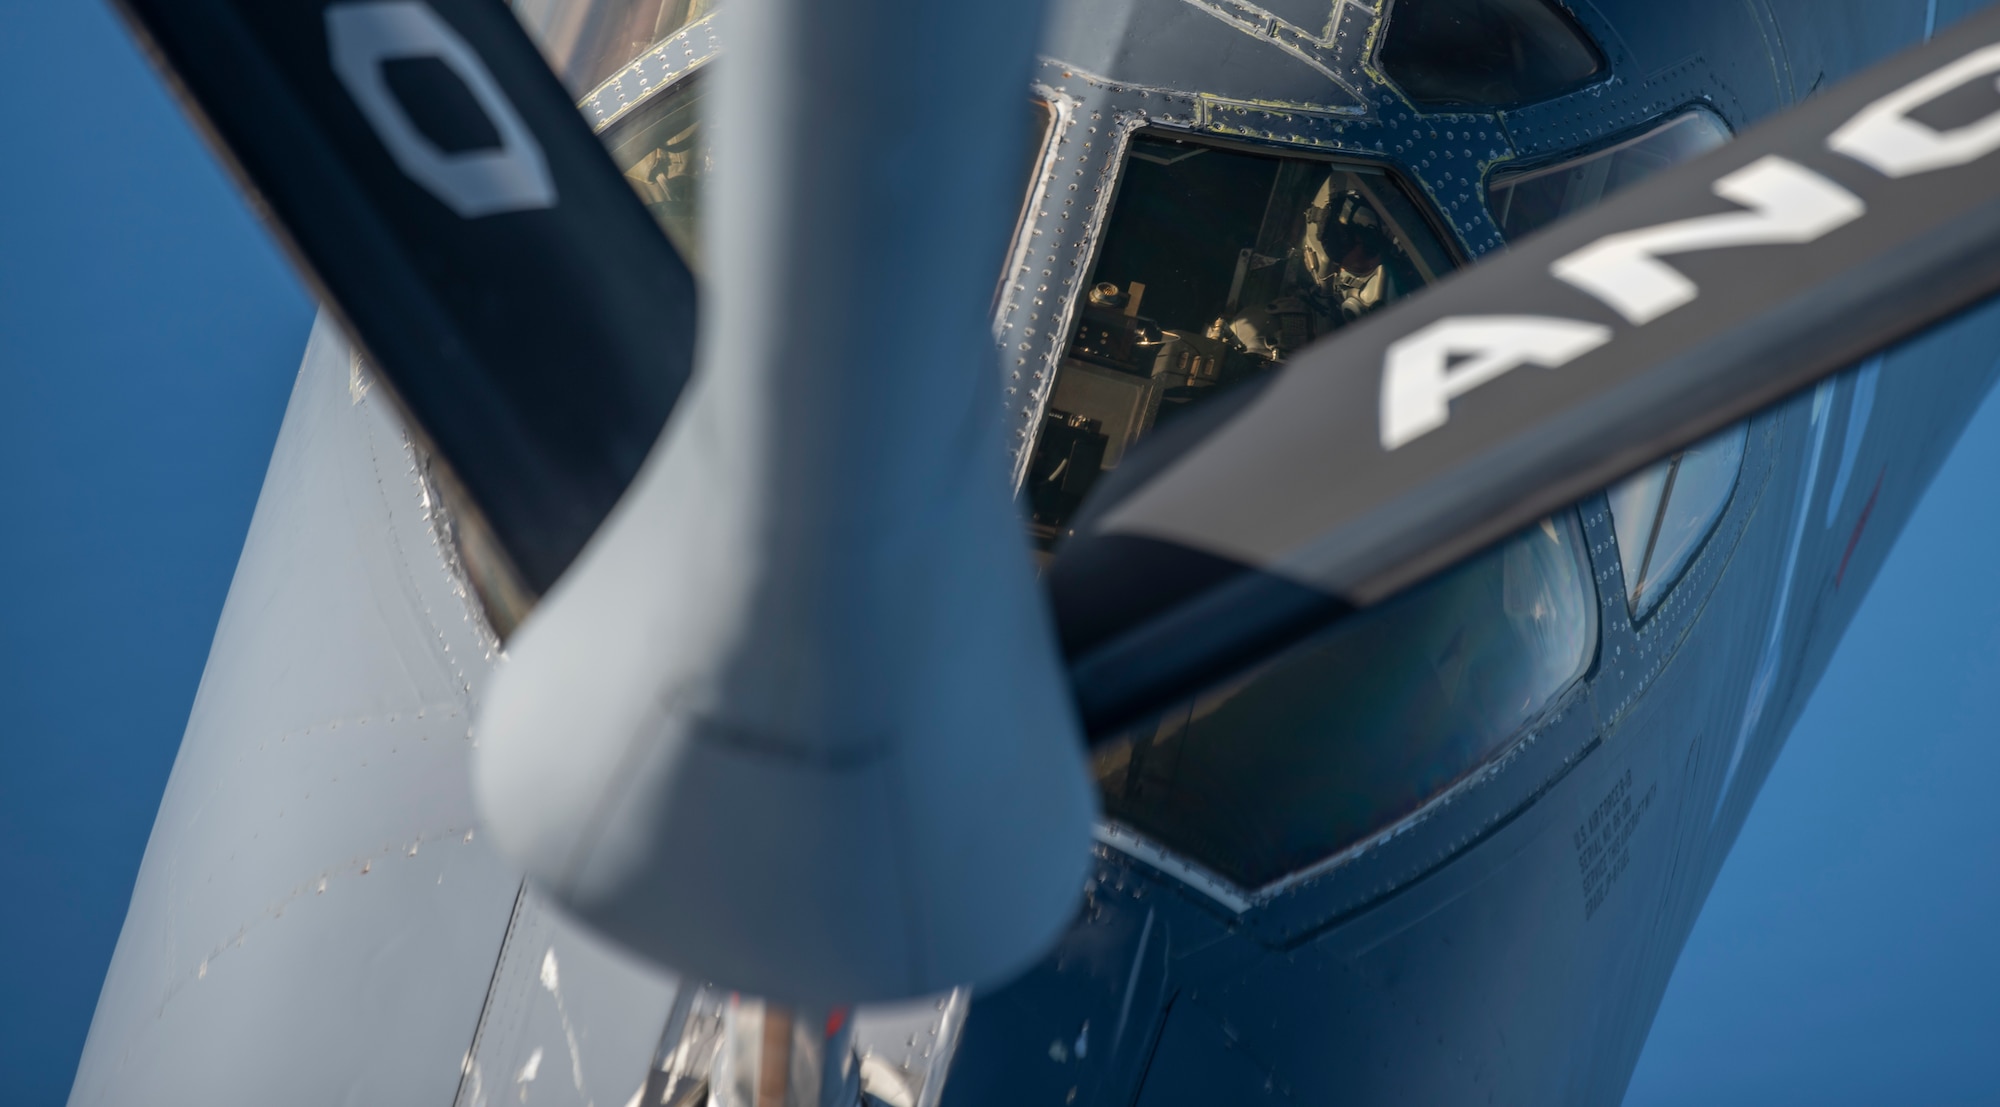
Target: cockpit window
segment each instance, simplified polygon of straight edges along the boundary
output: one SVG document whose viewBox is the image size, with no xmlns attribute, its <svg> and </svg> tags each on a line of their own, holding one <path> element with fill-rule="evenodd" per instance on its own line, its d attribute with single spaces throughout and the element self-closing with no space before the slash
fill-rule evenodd
<svg viewBox="0 0 2000 1107">
<path fill-rule="evenodd" d="M 713 12 L 716 0 L 512 0 L 511 6 L 517 18 L 535 40 L 549 64 L 574 96 L 583 96 L 661 40 Z"/>
<path fill-rule="evenodd" d="M 700 221 L 705 180 L 713 165 L 711 135 L 703 123 L 703 78 L 698 72 L 660 93 L 617 122 L 602 136 L 615 162 L 695 273 L 702 272 Z M 1048 102 L 1036 99 L 1030 103 L 1032 119 L 1023 172 L 1025 184 L 1032 186 L 1056 118 Z"/>
<path fill-rule="evenodd" d="M 1747 437 L 1747 424 L 1738 424 L 1619 482 L 1607 490 L 1632 618 L 1644 618 L 1670 589 L 1722 515 L 1737 483 Z"/>
<path fill-rule="evenodd" d="M 1606 67 L 1602 54 L 1566 11 L 1552 0 L 1394 0 L 1378 60 L 1385 75 L 1413 101 L 1426 106 L 1510 107 L 1546 99 L 1581 87 L 1599 76 Z"/>
<path fill-rule="evenodd" d="M 1064 534 L 1073 513 L 1101 472 L 1117 466 L 1128 448 L 1157 425 L 1231 384 L 1265 371 L 1310 342 L 1435 279 L 1451 266 L 1451 259 L 1404 190 L 1383 170 L 1370 166 L 1252 152 L 1152 132 L 1134 135 L 1089 288 L 1077 307 L 1075 329 L 1054 381 L 1025 487 L 1038 543 L 1046 549 Z"/>
<path fill-rule="evenodd" d="M 1569 213 L 1590 206 L 1614 192 L 1652 174 L 1729 142 L 1731 133 L 1721 119 L 1705 109 L 1691 109 L 1643 133 L 1577 159 L 1520 171 L 1495 173 L 1489 184 L 1489 206 L 1496 222 L 1508 240 L 1517 239 Z"/>
<path fill-rule="evenodd" d="M 1108 815 L 1246 888 L 1260 887 L 1355 845 L 1413 813 L 1500 753 L 1586 671 L 1596 648 L 1596 607 L 1574 513 L 1564 512 L 1423 586 L 1341 623 L 1257 669 L 1100 748 L 1093 763 Z"/>
<path fill-rule="evenodd" d="M 701 121 L 702 78 L 697 74 L 657 97 L 621 121 L 603 136 L 614 160 L 694 272 L 702 272 L 699 221 L 704 181 L 713 163 L 708 132 Z"/>
</svg>

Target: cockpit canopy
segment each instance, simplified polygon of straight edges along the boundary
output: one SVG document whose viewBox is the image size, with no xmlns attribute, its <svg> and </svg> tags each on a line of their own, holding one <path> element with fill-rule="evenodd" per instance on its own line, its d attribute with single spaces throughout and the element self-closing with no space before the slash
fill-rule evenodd
<svg viewBox="0 0 2000 1107">
<path fill-rule="evenodd" d="M 1564 512 L 1420 588 L 1358 616 L 1101 747 L 1094 762 L 1107 814 L 1246 890 L 1259 888 L 1362 844 L 1417 811 L 1504 751 L 1531 723 L 1558 705 L 1595 657 L 1597 630 L 1595 596 L 1574 512 Z"/>
<path fill-rule="evenodd" d="M 1602 54 L 1564 9 L 1550 0 L 1395 0 L 1378 58 L 1383 73 L 1418 105 L 1443 107 L 1506 108 L 1546 99 L 1590 84 L 1607 69 Z"/>
<path fill-rule="evenodd" d="M 1454 261 L 1404 186 L 1386 168 L 1365 162 L 1282 154 L 1161 131 L 1142 131 L 1131 137 L 1117 193 L 1082 302 L 1076 305 L 1071 339 L 1057 369 L 1024 489 L 1038 545 L 1047 550 L 1064 536 L 1073 515 L 1100 475 L 1117 466 L 1130 446 L 1192 405 L 1265 372 L 1300 349 L 1448 272 Z"/>
</svg>

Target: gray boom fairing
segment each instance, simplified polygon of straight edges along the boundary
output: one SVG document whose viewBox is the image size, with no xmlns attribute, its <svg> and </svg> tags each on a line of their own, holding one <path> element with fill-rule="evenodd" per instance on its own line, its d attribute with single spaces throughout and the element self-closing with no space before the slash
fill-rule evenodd
<svg viewBox="0 0 2000 1107">
<path fill-rule="evenodd" d="M 717 191 L 707 231 L 713 277 L 700 372 L 655 454 L 606 527 L 517 635 L 480 718 L 475 777 L 486 818 L 503 849 L 574 912 L 632 949 L 727 988 L 826 1007 L 909 997 L 1011 978 L 1046 949 L 1073 913 L 1095 807 L 1047 619 L 1005 490 L 989 334 L 990 283 L 1016 203 L 1009 171 L 1021 124 L 1014 91 L 1026 77 L 1038 13 L 1028 4 L 959 8 L 919 0 L 845 6 L 745 0 L 729 22 L 742 59 L 721 73 Z M 858 144 L 822 125 L 819 96 L 879 102 L 901 90 L 915 93 L 905 125 L 876 144 Z M 862 320 L 906 316 L 894 345 L 868 343 Z M 889 76 L 862 40 L 917 60 Z M 906 168 L 927 158 L 938 163 L 921 183 Z"/>
</svg>

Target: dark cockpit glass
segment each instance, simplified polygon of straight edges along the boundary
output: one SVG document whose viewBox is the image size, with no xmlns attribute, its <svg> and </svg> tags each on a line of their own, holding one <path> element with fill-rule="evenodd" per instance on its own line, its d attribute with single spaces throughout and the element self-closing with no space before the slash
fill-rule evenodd
<svg viewBox="0 0 2000 1107">
<path fill-rule="evenodd" d="M 1260 153 L 1143 132 L 1133 138 L 1090 283 L 1076 310 L 1075 330 L 1057 372 L 1024 488 L 1038 542 L 1045 550 L 1062 537 L 1074 512 L 1101 473 L 1118 465 L 1126 450 L 1156 426 L 1223 388 L 1267 370 L 1304 346 L 1437 277 L 1452 265 L 1440 241 L 1401 187 L 1379 167 Z"/>
<path fill-rule="evenodd" d="M 1713 113 L 1696 107 L 1643 132 L 1586 155 L 1552 165 L 1495 173 L 1489 183 L 1489 208 L 1507 239 L 1515 240 L 1567 214 L 1591 206 L 1603 198 L 1650 175 L 1727 143 L 1732 135 L 1725 123 Z"/>
<path fill-rule="evenodd" d="M 1257 889 L 1389 829 L 1502 752 L 1582 676 L 1594 656 L 1597 626 L 1591 579 L 1573 512 L 1565 512 L 1409 593 L 1341 623 L 1250 673 L 1100 747 L 1094 761 L 1107 815 L 1245 888 Z"/>
<path fill-rule="evenodd" d="M 1600 76 L 1607 66 L 1601 53 L 1566 11 L 1552 0 L 1394 0 L 1378 61 L 1385 75 L 1416 103 L 1429 106 L 1513 107 L 1545 99 L 1579 88 Z"/>
<path fill-rule="evenodd" d="M 708 130 L 702 123 L 702 82 L 699 74 L 654 97 L 602 136 L 615 162 L 686 261 L 699 276 L 703 268 L 699 229 L 704 181 L 713 163 Z"/>
<path fill-rule="evenodd" d="M 1634 620 L 1644 618 L 1667 594 L 1721 518 L 1736 488 L 1747 441 L 1747 423 L 1739 423 L 1629 476 L 1606 490 L 1622 567 L 1629 607 Z"/>
</svg>

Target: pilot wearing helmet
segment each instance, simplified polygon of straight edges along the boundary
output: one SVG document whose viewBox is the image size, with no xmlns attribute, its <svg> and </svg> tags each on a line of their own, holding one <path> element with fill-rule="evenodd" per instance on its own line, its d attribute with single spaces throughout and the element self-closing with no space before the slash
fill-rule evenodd
<svg viewBox="0 0 2000 1107">
<path fill-rule="evenodd" d="M 1378 211 L 1364 196 L 1354 192 L 1333 193 L 1333 178 L 1330 174 L 1305 212 L 1304 232 L 1288 263 L 1283 293 L 1264 304 L 1249 308 L 1230 320 L 1226 329 L 1245 353 L 1271 360 L 1282 360 L 1311 340 L 1336 330 L 1395 298 L 1400 290 L 1385 257 L 1394 248 Z"/>
<path fill-rule="evenodd" d="M 1339 197 L 1336 204 L 1328 204 L 1331 180 L 1321 190 L 1308 213 L 1301 256 L 1316 288 L 1337 311 L 1343 325 L 1395 298 L 1399 291 L 1389 267 L 1382 263 L 1390 245 L 1379 214 L 1362 196 L 1350 192 Z"/>
</svg>

